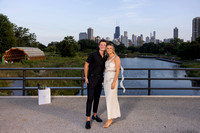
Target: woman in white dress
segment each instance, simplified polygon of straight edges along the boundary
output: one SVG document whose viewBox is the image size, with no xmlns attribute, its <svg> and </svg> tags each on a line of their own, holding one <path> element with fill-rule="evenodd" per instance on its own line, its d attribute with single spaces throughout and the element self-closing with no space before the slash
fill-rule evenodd
<svg viewBox="0 0 200 133">
<path fill-rule="evenodd" d="M 115 50 L 113 44 L 109 43 L 106 47 L 106 52 L 107 52 L 109 56 L 106 62 L 105 63 L 105 67 L 104 84 L 104 90 L 106 99 L 107 115 L 108 119 L 104 126 L 103 127 L 105 128 L 110 126 L 112 122 L 112 120 L 121 116 L 121 114 L 118 99 L 118 77 L 120 70 L 121 62 L 119 57 L 115 54 Z M 123 85 L 122 88 L 124 88 Z"/>
</svg>

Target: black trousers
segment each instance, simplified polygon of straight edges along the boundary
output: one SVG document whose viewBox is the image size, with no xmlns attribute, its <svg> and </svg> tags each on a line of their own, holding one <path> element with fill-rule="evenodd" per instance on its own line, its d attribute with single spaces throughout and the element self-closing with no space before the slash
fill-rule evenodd
<svg viewBox="0 0 200 133">
<path fill-rule="evenodd" d="M 103 76 L 99 76 L 95 75 L 96 76 L 92 75 L 94 76 L 89 76 L 88 79 L 89 82 L 87 86 L 87 95 L 86 110 L 86 116 L 90 117 L 91 113 L 92 104 L 93 102 L 93 113 L 97 113 L 97 111 L 99 103 L 99 99 L 101 94 L 102 88 Z"/>
</svg>

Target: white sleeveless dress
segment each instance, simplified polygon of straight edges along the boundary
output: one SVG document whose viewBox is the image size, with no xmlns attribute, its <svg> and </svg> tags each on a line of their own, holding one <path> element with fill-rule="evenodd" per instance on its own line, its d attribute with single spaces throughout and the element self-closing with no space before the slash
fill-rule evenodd
<svg viewBox="0 0 200 133">
<path fill-rule="evenodd" d="M 121 115 L 118 99 L 118 78 L 115 85 L 115 88 L 113 89 L 111 89 L 111 85 L 113 81 L 116 71 L 115 65 L 115 61 L 114 63 L 113 60 L 114 56 L 112 59 L 106 61 L 105 64 L 105 68 L 106 68 L 104 77 L 104 81 L 103 86 L 104 84 L 104 90 L 106 99 L 107 115 L 108 119 L 113 119 L 121 116 Z"/>
</svg>

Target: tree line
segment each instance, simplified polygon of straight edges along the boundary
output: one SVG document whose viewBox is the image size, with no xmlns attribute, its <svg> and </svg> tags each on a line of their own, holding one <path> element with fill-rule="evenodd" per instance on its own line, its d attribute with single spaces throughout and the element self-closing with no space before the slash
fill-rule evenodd
<svg viewBox="0 0 200 133">
<path fill-rule="evenodd" d="M 179 39 L 174 39 L 172 40 L 168 43 L 161 43 L 157 44 L 151 43 L 147 43 L 142 46 L 138 48 L 138 52 L 143 53 L 163 54 L 172 55 L 179 57 L 182 59 L 188 60 L 199 59 L 200 57 L 200 53 L 199 55 L 200 49 L 200 37 L 198 37 L 195 41 L 189 42 L 183 42 Z"/>
<path fill-rule="evenodd" d="M 84 52 L 93 51 L 98 49 L 98 43 L 97 43 L 93 40 L 86 39 L 80 40 L 78 42 L 71 36 L 64 37 L 63 41 L 57 42 L 52 42 L 47 45 L 49 46 L 46 46 L 41 43 L 37 41 L 35 33 L 30 33 L 28 28 L 20 27 L 17 26 L 17 25 L 10 22 L 7 16 L 0 14 L 0 52 L 1 56 L 2 56 L 4 52 L 12 47 L 37 47 L 43 51 L 45 52 L 49 52 L 59 54 L 64 57 L 69 56 L 67 57 L 72 57 L 76 55 L 76 53 L 80 51 Z M 123 45 L 125 44 L 115 45 L 114 43 L 116 53 L 120 54 L 135 53 L 142 53 L 163 54 L 172 55 L 180 57 L 183 59 L 191 59 L 189 60 L 200 58 L 200 37 L 195 40 L 196 41 L 188 42 L 183 42 L 179 39 L 174 39 L 169 42 L 170 43 L 165 43 L 163 42 L 158 44 L 150 43 L 146 43 L 139 47 L 132 46 L 128 47 L 128 48 Z M 111 40 L 110 43 L 112 43 Z"/>
</svg>

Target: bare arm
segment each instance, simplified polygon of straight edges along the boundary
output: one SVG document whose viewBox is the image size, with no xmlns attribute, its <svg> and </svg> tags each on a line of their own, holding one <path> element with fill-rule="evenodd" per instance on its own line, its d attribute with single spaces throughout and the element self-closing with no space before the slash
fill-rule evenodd
<svg viewBox="0 0 200 133">
<path fill-rule="evenodd" d="M 116 71 L 113 81 L 112 86 L 111 84 L 111 89 L 114 89 L 116 82 L 117 81 L 120 70 L 120 68 L 121 62 L 119 57 L 117 56 L 115 59 L 115 63 Z"/>
<path fill-rule="evenodd" d="M 87 62 L 85 62 L 84 68 L 85 80 L 86 86 L 89 82 L 87 77 L 88 75 L 88 71 L 89 63 Z"/>
</svg>

